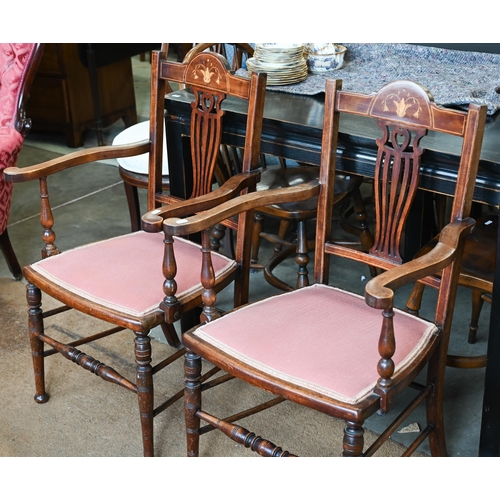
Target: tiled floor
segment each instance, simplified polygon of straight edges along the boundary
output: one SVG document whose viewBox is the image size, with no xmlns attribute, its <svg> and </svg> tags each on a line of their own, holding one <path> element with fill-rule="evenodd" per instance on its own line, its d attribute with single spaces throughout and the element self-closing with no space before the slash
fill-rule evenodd
<svg viewBox="0 0 500 500">
<path fill-rule="evenodd" d="M 130 230 L 127 206 L 122 185 L 114 161 L 67 170 L 51 180 L 51 200 L 55 213 L 57 241 L 58 247 L 65 249 L 98 239 L 126 233 Z M 448 369 L 445 407 L 449 453 L 453 456 L 476 456 L 478 451 L 484 370 L 468 370 Z M 12 243 L 22 266 L 40 258 L 41 230 L 39 223 L 38 185 L 33 184 L 15 185 L 13 204 L 9 228 Z M 466 340 L 470 312 L 469 291 L 461 289 L 459 295 L 452 337 L 452 351 L 482 354 L 486 349 L 486 337 L 488 330 L 489 306 L 485 304 L 478 334 L 478 342 L 472 347 Z M 21 152 L 19 164 L 23 166 L 43 161 L 68 151 L 63 135 L 31 133 L 25 143 L 27 147 Z M 139 120 L 148 119 L 149 93 L 149 63 L 134 58 L 133 62 L 138 114 Z M 355 291 L 362 291 L 366 270 L 362 267 L 344 269 L 342 276 L 338 276 L 336 284 Z M 251 294 L 253 299 L 277 292 L 264 282 L 261 274 L 252 274 Z M 123 128 L 123 123 L 118 122 L 105 130 L 105 143 L 110 144 L 112 140 Z M 95 133 L 89 130 L 86 137 L 85 147 L 97 145 Z M 376 431 L 380 428 L 379 417 L 372 417 L 368 423 L 368 428 Z M 411 441 L 411 434 L 396 434 L 393 438 L 405 444 Z M 0 276 L 10 276 L 4 260 L 0 257 Z M 423 423 L 422 413 L 416 413 L 407 423 L 417 422 Z M 425 301 L 432 306 L 433 293 L 426 292 Z M 425 445 L 423 451 L 429 450 Z"/>
</svg>

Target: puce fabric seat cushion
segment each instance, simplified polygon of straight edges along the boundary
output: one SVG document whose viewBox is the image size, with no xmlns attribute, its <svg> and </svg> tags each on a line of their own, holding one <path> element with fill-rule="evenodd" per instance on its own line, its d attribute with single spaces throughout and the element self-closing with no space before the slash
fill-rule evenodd
<svg viewBox="0 0 500 500">
<path fill-rule="evenodd" d="M 162 266 L 164 251 L 163 233 L 148 233 L 139 231 L 130 234 L 87 245 L 52 256 L 29 266 L 36 273 L 47 278 L 57 286 L 98 304 L 135 317 L 142 317 L 157 310 L 164 297 L 163 290 L 164 277 L 162 271 Z M 175 238 L 174 247 L 179 271 L 176 280 L 178 287 L 176 296 L 180 302 L 189 293 L 203 288 L 200 282 L 201 256 L 200 246 L 187 240 Z M 216 279 L 236 266 L 235 261 L 213 252 L 212 257 Z"/>
<path fill-rule="evenodd" d="M 381 311 L 369 307 L 362 298 L 349 292 L 324 285 L 312 285 L 288 293 L 268 298 L 244 307 L 200 327 L 183 339 L 189 349 L 189 337 L 197 337 L 250 366 L 268 374 L 281 377 L 287 381 L 339 401 L 355 404 L 372 392 L 378 379 L 377 364 L 380 359 L 377 348 L 382 321 Z M 437 330 L 434 324 L 401 311 L 395 311 L 396 352 L 393 358 L 396 366 L 395 375 L 408 366 Z M 308 332 L 314 332 L 314 342 L 308 342 Z"/>
</svg>

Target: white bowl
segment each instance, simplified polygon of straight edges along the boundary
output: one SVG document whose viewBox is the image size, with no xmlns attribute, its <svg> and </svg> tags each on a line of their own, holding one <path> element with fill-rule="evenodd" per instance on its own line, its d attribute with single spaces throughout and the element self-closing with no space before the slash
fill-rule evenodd
<svg viewBox="0 0 500 500">
<path fill-rule="evenodd" d="M 330 54 L 318 54 L 310 52 L 307 58 L 307 63 L 309 72 L 314 73 L 319 73 L 331 71 L 339 69 L 343 66 L 345 53 L 348 49 L 341 45 L 335 45 L 336 51 Z"/>
</svg>

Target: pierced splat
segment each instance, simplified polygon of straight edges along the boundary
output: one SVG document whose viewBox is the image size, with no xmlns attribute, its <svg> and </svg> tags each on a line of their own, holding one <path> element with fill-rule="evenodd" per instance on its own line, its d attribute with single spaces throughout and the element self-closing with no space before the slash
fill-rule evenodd
<svg viewBox="0 0 500 500">
<path fill-rule="evenodd" d="M 222 117 L 224 113 L 221 108 L 221 104 L 225 97 L 223 93 L 209 92 L 201 89 L 193 88 L 195 99 L 191 104 L 192 108 L 191 131 L 191 150 L 193 169 L 193 189 L 191 198 L 206 194 L 211 190 L 216 162 L 220 147 L 222 135 Z"/>
<path fill-rule="evenodd" d="M 423 150 L 420 145 L 420 141 L 426 134 L 426 129 L 422 128 L 412 129 L 381 120 L 377 121 L 384 135 L 377 141 L 378 151 L 374 183 L 375 206 L 377 226 L 375 230 L 375 242 L 369 253 L 397 263 L 401 263 L 400 247 L 403 230 L 409 211 L 418 187 L 420 168 L 420 160 Z"/>
</svg>

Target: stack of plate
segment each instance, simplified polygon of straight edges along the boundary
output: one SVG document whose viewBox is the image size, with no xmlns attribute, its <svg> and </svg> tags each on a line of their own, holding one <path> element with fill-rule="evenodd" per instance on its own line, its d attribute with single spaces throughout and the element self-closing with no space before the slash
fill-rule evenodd
<svg viewBox="0 0 500 500">
<path fill-rule="evenodd" d="M 307 78 L 307 64 L 304 52 L 306 44 L 256 43 L 253 57 L 247 60 L 247 68 L 249 73 L 261 71 L 267 73 L 267 85 L 283 85 L 301 82 Z"/>
</svg>

